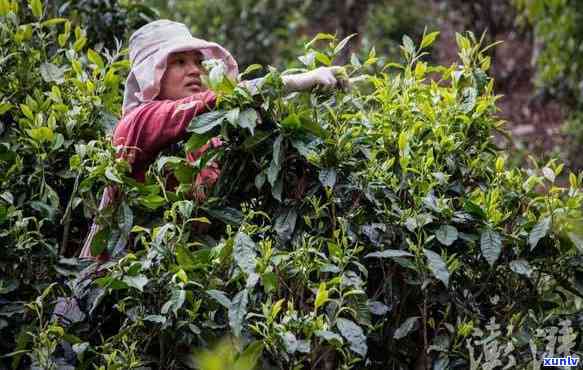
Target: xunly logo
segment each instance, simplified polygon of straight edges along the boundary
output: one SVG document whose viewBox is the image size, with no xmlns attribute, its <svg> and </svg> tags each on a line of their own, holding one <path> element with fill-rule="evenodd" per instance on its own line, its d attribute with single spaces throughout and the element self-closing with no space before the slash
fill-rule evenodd
<svg viewBox="0 0 583 370">
<path fill-rule="evenodd" d="M 551 357 L 547 357 L 543 358 L 543 366 L 555 367 L 564 366 L 569 366 L 576 367 L 579 363 L 579 358 L 577 357 L 568 356 L 566 357 L 559 357 L 555 358 Z"/>
</svg>

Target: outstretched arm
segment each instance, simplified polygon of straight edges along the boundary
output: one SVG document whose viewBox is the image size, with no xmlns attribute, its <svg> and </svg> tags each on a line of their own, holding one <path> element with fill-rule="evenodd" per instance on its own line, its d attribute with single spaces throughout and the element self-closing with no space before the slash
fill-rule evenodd
<svg viewBox="0 0 583 370">
<path fill-rule="evenodd" d="M 282 76 L 285 92 L 288 93 L 309 90 L 316 87 L 320 87 L 327 89 L 338 87 L 344 89 L 348 87 L 349 83 L 343 67 L 337 66 L 333 66 L 331 67 L 320 67 L 314 70 L 306 72 Z M 263 78 L 257 78 L 257 79 L 246 81 L 241 81 L 240 85 L 251 91 L 255 91 L 257 86 L 262 83 Z"/>
</svg>

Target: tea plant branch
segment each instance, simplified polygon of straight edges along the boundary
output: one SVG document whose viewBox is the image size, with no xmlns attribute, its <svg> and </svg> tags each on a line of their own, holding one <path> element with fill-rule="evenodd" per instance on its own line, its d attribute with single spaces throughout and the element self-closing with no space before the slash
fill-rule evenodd
<svg viewBox="0 0 583 370">
<path fill-rule="evenodd" d="M 78 190 L 79 182 L 81 175 L 79 172 L 76 177 L 71 195 L 64 214 L 61 220 L 61 224 L 64 224 L 63 238 L 61 247 L 59 255 L 63 256 L 65 254 L 68 242 L 70 229 L 71 217 L 73 202 L 76 196 Z"/>
</svg>

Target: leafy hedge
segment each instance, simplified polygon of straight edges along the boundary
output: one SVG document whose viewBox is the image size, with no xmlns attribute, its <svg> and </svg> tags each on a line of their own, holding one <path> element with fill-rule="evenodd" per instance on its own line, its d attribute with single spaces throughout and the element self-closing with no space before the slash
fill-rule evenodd
<svg viewBox="0 0 583 370">
<path fill-rule="evenodd" d="M 202 368 L 206 369 L 295 368 L 396 368 L 472 369 L 501 367 L 540 368 L 543 352 L 580 354 L 582 277 L 581 176 L 570 173 L 568 186 L 557 183 L 564 167 L 554 161 L 532 171 L 506 167 L 504 155 L 494 145 L 492 134 L 500 129 L 486 48 L 470 34 L 457 36 L 461 62 L 446 68 L 423 62 L 423 49 L 431 45 L 437 33 L 424 35 L 419 46 L 404 36 L 402 48 L 405 64 L 388 64 L 380 74 L 366 75 L 377 56 L 345 66 L 354 83 L 353 90 L 282 95 L 281 72 L 270 68 L 263 83 L 251 91 L 237 87 L 223 75 L 220 64 L 209 63 L 208 85 L 220 95 L 216 110 L 195 118 L 188 129 L 193 135 L 180 147 L 164 152 L 148 170 L 145 184 L 132 180 L 127 163 L 117 158 L 105 134 L 106 121 L 120 108 L 120 75 L 128 66 L 117 57 L 84 49 L 83 30 L 68 31 L 66 19 L 19 23 L 17 1 L 0 0 L 2 69 L 0 95 L 4 128 L 1 138 L 0 241 L 7 247 L 0 261 L 0 329 L 4 364 L 17 368 Z M 75 255 L 96 207 L 97 195 L 106 186 L 118 187 L 122 199 L 97 217 L 103 229 L 92 246 L 95 255 L 107 249 L 112 260 L 91 265 L 66 256 Z M 346 43 L 321 34 L 307 46 L 303 59 L 309 69 L 335 58 Z M 204 202 L 192 199 L 194 177 L 210 160 L 222 163 L 221 179 Z M 203 155 L 193 166 L 185 161 L 185 151 L 195 149 L 217 134 L 226 144 Z M 41 17 L 40 1 L 31 1 L 32 15 Z M 218 343 L 213 351 L 199 351 Z"/>
</svg>

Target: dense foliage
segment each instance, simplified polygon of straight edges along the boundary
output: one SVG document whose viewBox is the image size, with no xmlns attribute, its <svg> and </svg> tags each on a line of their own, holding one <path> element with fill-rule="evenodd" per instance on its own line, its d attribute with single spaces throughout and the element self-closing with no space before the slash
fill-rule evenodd
<svg viewBox="0 0 583 370">
<path fill-rule="evenodd" d="M 493 92 L 494 82 L 487 74 L 490 62 L 485 45 L 471 34 L 457 35 L 460 62 L 446 68 L 425 63 L 423 50 L 433 44 L 437 33 L 424 34 L 418 45 L 405 36 L 401 48 L 404 62 L 381 65 L 383 73 L 365 74 L 379 61 L 373 52 L 344 66 L 354 85 L 352 91 L 316 91 L 283 95 L 280 70 L 268 68 L 264 82 L 250 91 L 236 86 L 223 75 L 221 63 L 209 63 L 208 85 L 220 96 L 215 110 L 192 120 L 188 142 L 161 155 L 148 171 L 145 184 L 136 182 L 104 134 L 119 110 L 121 75 L 127 68 L 119 53 L 99 53 L 87 48 L 83 30 L 72 30 L 67 19 L 42 19 L 42 2 L 31 0 L 28 9 L 19 9 L 17 1 L 0 0 L 0 121 L 4 124 L 0 139 L 0 241 L 5 247 L 0 262 L 0 328 L 3 365 L 15 368 L 162 368 L 247 369 L 254 368 L 394 368 L 474 369 L 495 367 L 540 368 L 543 352 L 581 355 L 580 325 L 583 290 L 582 175 L 569 174 L 566 186 L 555 183 L 564 166 L 554 161 L 530 171 L 507 167 L 491 136 L 503 126 L 495 117 L 497 96 Z M 94 264 L 73 259 L 95 213 L 98 197 L 106 186 L 117 187 L 121 199 L 96 217 L 102 228 L 91 248 L 95 256 L 106 250 L 112 259 Z M 322 33 L 307 45 L 300 59 L 308 70 L 333 61 L 348 43 Z M 193 178 L 210 161 L 220 161 L 223 175 L 206 200 L 193 199 Z M 186 161 L 185 151 L 194 150 L 218 134 L 226 144 L 203 155 L 193 166 Z M 23 13 L 36 17 L 33 23 L 21 23 Z M 199 352 L 219 342 L 214 352 Z M 262 67 L 251 66 L 245 74 Z"/>
</svg>

